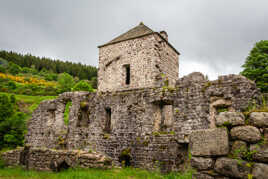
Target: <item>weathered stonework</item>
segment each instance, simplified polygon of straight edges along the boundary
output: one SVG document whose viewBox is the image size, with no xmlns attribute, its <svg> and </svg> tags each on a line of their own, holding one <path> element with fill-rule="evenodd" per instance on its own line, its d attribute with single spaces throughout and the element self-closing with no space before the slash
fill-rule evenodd
<svg viewBox="0 0 268 179">
<path fill-rule="evenodd" d="M 200 73 L 195 73 L 178 80 L 175 87 L 149 88 L 137 90 L 128 90 L 119 92 L 103 93 L 70 92 L 62 94 L 56 99 L 42 102 L 33 114 L 33 118 L 28 123 L 28 133 L 26 137 L 26 144 L 33 147 L 43 148 L 87 151 L 91 150 L 103 153 L 111 157 L 117 166 L 122 162 L 121 154 L 128 150 L 130 166 L 141 167 L 151 169 L 155 167 L 156 163 L 161 164 L 162 171 L 179 170 L 186 160 L 187 154 L 187 146 L 190 134 L 193 130 L 202 129 L 208 129 L 210 125 L 210 111 L 211 97 L 223 99 L 231 99 L 230 107 L 238 111 L 242 111 L 246 107 L 249 100 L 254 99 L 258 100 L 258 93 L 253 83 L 242 77 L 234 75 L 223 77 L 220 86 L 217 81 L 207 82 Z M 70 109 L 68 125 L 64 123 L 63 114 L 68 101 L 72 102 Z M 238 94 L 231 89 L 233 84 L 236 84 L 236 90 L 242 90 Z M 208 88 L 207 83 L 212 83 Z M 201 77 L 202 80 L 195 80 Z M 108 112 L 110 109 L 110 117 Z"/>
<path fill-rule="evenodd" d="M 193 131 L 190 138 L 190 150 L 193 155 L 196 155 L 197 146 L 200 146 L 200 150 L 197 154 L 203 153 L 206 156 L 202 157 L 192 157 L 191 166 L 197 171 L 195 175 L 197 179 L 208 178 L 254 178 L 258 179 L 267 178 L 268 170 L 268 145 L 265 140 L 265 136 L 266 130 L 261 130 L 263 126 L 259 126 L 260 122 L 254 122 L 249 125 L 243 124 L 239 122 L 239 125 L 243 125 L 238 127 L 231 125 L 235 121 L 234 117 L 240 121 L 242 117 L 244 119 L 246 118 L 239 112 L 232 112 L 232 115 L 224 115 L 224 121 L 230 121 L 228 127 L 219 127 L 218 130 L 223 130 L 228 131 L 228 135 L 233 136 L 228 138 L 231 150 L 221 156 L 215 156 L 214 152 L 210 153 L 206 151 L 219 151 L 219 141 L 218 137 L 212 138 L 213 134 L 207 137 L 201 133 L 213 133 L 213 130 L 216 131 L 217 129 L 203 130 Z M 259 118 L 255 121 L 262 121 L 266 120 L 266 116 L 261 112 L 254 112 L 254 117 Z M 215 160 L 215 164 L 211 166 L 212 160 Z M 255 136 L 264 136 L 264 138 L 257 137 Z M 252 144 L 253 141 L 256 144 Z M 206 148 L 208 150 L 203 150 Z M 239 138 L 239 140 L 235 139 Z"/>
<path fill-rule="evenodd" d="M 26 169 L 44 170 L 49 171 L 49 170 L 58 171 L 72 167 L 72 168 L 76 167 L 85 168 L 112 168 L 112 159 L 100 153 L 92 151 L 67 150 L 56 150 L 52 149 L 40 148 L 24 147 L 26 148 L 21 148 L 11 151 L 7 152 L 2 155 L 2 158 L 7 166 L 16 166 L 20 165 L 25 166 Z"/>
<path fill-rule="evenodd" d="M 221 110 L 242 112 L 246 109 L 251 101 L 260 102 L 260 94 L 255 83 L 240 75 L 234 75 L 220 76 L 217 80 L 211 81 L 206 80 L 203 74 L 196 72 L 190 74 L 178 80 L 178 53 L 168 42 L 166 33 L 156 33 L 141 25 L 129 32 L 100 47 L 98 82 L 98 91 L 94 93 L 80 92 L 67 92 L 60 95 L 57 99 L 42 102 L 33 113 L 32 117 L 28 122 L 28 132 L 25 138 L 26 147 L 19 152 L 14 151 L 4 155 L 11 164 L 22 164 L 30 168 L 42 170 L 54 170 L 63 164 L 72 167 L 78 164 L 83 167 L 103 167 L 112 165 L 104 159 L 111 159 L 115 165 L 128 165 L 150 169 L 160 168 L 162 172 L 182 170 L 187 160 L 189 137 L 193 131 L 204 129 L 209 131 L 203 136 L 202 140 L 209 139 L 210 151 L 206 151 L 206 146 L 203 145 L 203 153 L 198 153 L 198 148 L 194 148 L 193 155 L 213 158 L 218 155 L 226 155 L 229 151 L 227 129 L 216 129 L 216 119 Z M 214 167 L 214 159 L 195 158 L 193 162 L 203 170 L 209 170 Z M 64 114 L 66 107 L 71 101 L 69 119 L 64 119 Z M 130 66 L 130 83 L 126 85 L 126 71 Z M 199 176 L 210 177 L 209 171 L 202 171 Z M 83 152 L 83 157 L 76 159 L 77 151 Z M 97 163 L 87 161 L 92 157 L 96 158 Z M 211 134 L 222 141 L 215 142 Z M 189 145 L 194 146 L 196 141 L 192 140 Z M 23 159 L 16 163 L 17 158 Z M 233 121 L 233 119 L 226 119 L 226 121 Z M 239 125 L 245 124 L 239 121 Z M 213 148 L 216 143 L 216 149 Z"/>
<path fill-rule="evenodd" d="M 99 47 L 99 60 L 98 83 L 98 91 L 116 91 L 130 89 L 135 89 L 161 86 L 163 81 L 174 87 L 175 83 L 178 78 L 178 71 L 179 67 L 178 62 L 178 52 L 174 50 L 163 36 L 158 33 L 154 32 L 150 29 L 142 24 L 134 28 L 141 31 L 132 38 L 125 37 L 124 39 L 111 44 L 107 44 Z M 126 85 L 126 66 L 129 66 L 130 70 L 130 83 Z M 131 33 L 130 31 L 125 34 Z"/>
</svg>

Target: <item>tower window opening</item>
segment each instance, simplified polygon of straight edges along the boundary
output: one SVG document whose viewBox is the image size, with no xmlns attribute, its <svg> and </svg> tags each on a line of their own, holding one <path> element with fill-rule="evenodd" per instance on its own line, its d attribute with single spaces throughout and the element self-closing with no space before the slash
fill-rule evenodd
<svg viewBox="0 0 268 179">
<path fill-rule="evenodd" d="M 112 132 L 111 131 L 111 108 L 105 108 L 106 114 L 106 118 L 104 131 L 108 133 Z"/>
<path fill-rule="evenodd" d="M 130 65 L 125 65 L 125 71 L 126 75 L 125 78 L 126 76 L 125 80 L 125 84 L 128 85 L 130 84 Z"/>
</svg>

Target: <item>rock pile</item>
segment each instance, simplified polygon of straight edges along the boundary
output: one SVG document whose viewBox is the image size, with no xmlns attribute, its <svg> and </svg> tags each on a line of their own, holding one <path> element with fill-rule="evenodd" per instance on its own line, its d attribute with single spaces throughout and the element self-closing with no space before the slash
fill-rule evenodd
<svg viewBox="0 0 268 179">
<path fill-rule="evenodd" d="M 193 131 L 190 137 L 191 166 L 197 170 L 196 178 L 201 179 L 226 178 L 248 178 L 265 179 L 268 175 L 268 112 L 252 112 L 246 120 L 242 113 L 234 112 L 221 112 L 216 118 L 216 122 L 217 128 Z"/>
</svg>

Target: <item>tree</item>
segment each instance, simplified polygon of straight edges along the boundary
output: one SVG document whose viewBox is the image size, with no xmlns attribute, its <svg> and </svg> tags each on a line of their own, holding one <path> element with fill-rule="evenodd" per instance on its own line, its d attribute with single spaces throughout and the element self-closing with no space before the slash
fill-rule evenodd
<svg viewBox="0 0 268 179">
<path fill-rule="evenodd" d="M 245 62 L 246 63 L 241 66 L 245 69 L 240 73 L 244 76 L 254 81 L 255 81 L 256 84 L 258 88 L 260 88 L 262 92 L 268 92 L 268 40 L 262 40 L 258 42 L 257 42 L 251 51 Z"/>
<path fill-rule="evenodd" d="M 76 84 L 72 90 L 73 91 L 86 91 L 93 92 L 93 89 L 91 85 L 87 82 L 83 80 L 81 81 L 80 81 L 77 83 Z"/>
<path fill-rule="evenodd" d="M 21 67 L 13 63 L 9 63 L 8 69 L 9 73 L 13 74 L 14 75 L 15 75 L 21 72 Z"/>
<path fill-rule="evenodd" d="M 72 76 L 67 73 L 63 72 L 65 73 L 61 73 L 58 77 L 58 82 L 61 87 L 63 92 L 70 91 L 74 84 L 74 80 Z"/>
<path fill-rule="evenodd" d="M 17 112 L 16 108 L 17 110 L 16 100 L 14 96 L 11 96 L 9 99 L 8 96 L 4 94 L 1 94 L 0 97 L 0 150 L 3 148 L 14 148 L 19 145 L 20 146 L 24 145 L 23 144 L 25 131 L 26 131 L 25 118 L 26 120 L 26 114 L 25 114 L 21 112 Z"/>
</svg>

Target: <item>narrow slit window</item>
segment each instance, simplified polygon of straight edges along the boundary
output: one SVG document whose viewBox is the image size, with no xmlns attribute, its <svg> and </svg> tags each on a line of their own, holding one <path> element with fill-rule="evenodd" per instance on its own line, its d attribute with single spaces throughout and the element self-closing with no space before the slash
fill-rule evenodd
<svg viewBox="0 0 268 179">
<path fill-rule="evenodd" d="M 130 65 L 125 65 L 126 75 L 126 80 L 125 78 L 126 82 L 125 80 L 127 86 L 128 85 L 130 84 Z"/>
<path fill-rule="evenodd" d="M 111 131 L 111 108 L 105 108 L 106 114 L 106 118 L 104 131 L 108 133 L 112 132 Z"/>
</svg>

